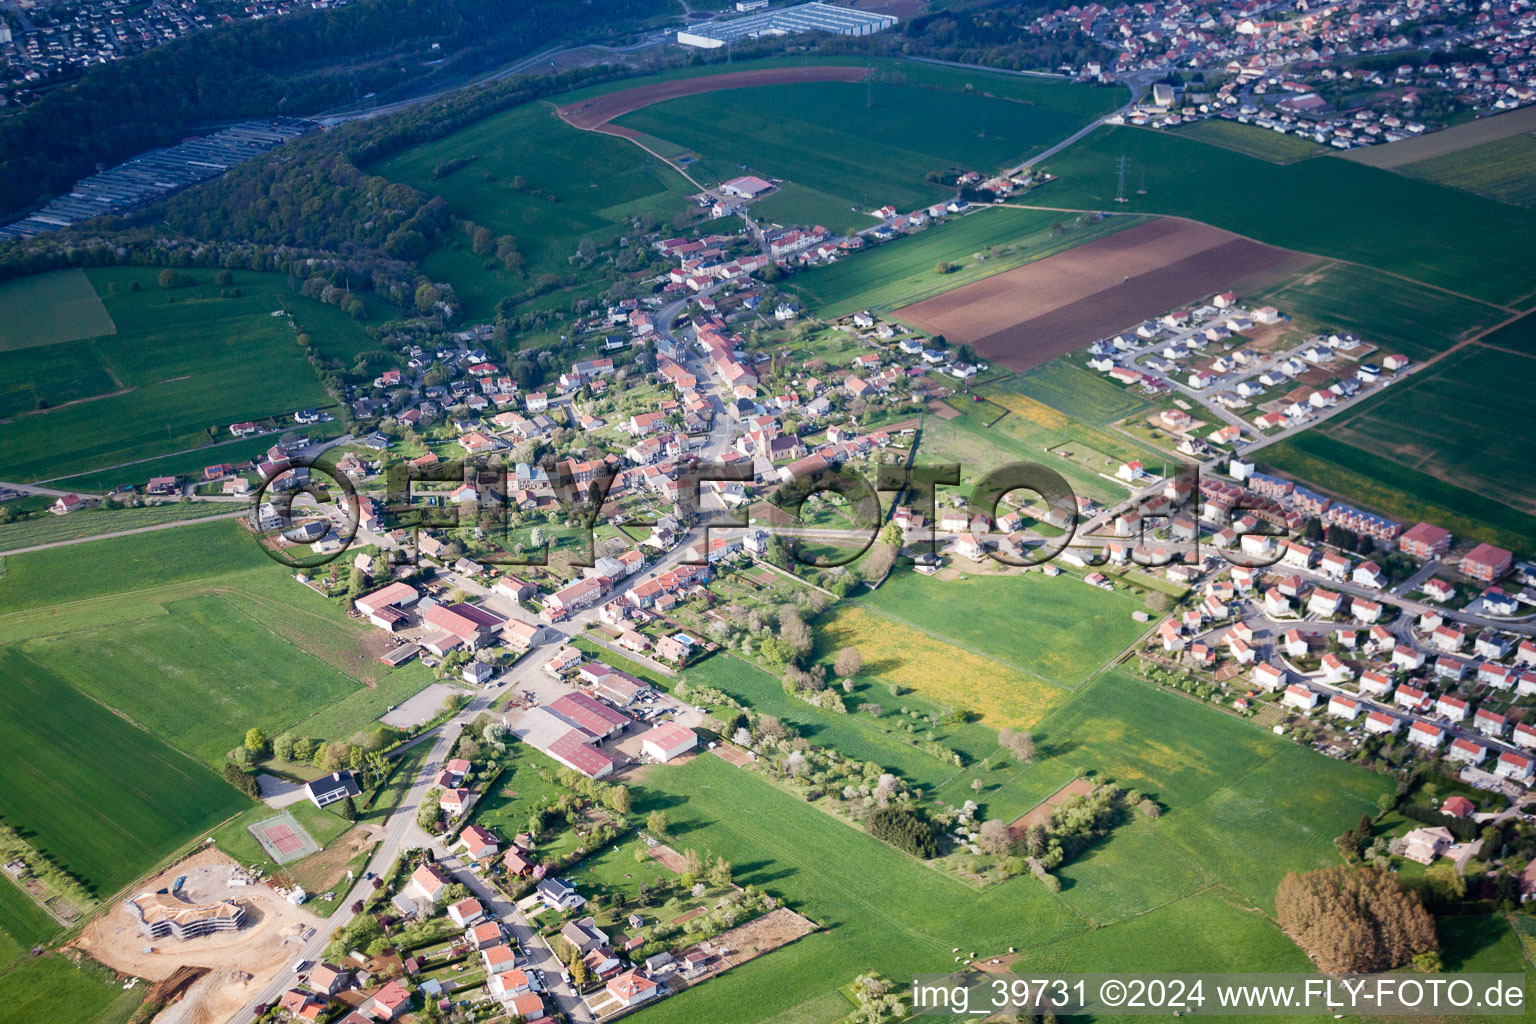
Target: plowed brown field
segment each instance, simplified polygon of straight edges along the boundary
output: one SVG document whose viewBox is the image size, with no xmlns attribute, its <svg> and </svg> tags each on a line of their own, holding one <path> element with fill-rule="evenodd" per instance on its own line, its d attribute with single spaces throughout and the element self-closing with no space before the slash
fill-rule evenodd
<svg viewBox="0 0 1536 1024">
<path fill-rule="evenodd" d="M 944 335 L 950 342 L 969 342 L 981 358 L 1017 370 L 1026 370 L 1161 313 L 1221 291 L 1239 290 L 1271 275 L 1297 257 L 1289 251 L 1257 243 L 1200 223 L 1164 217 L 894 311 L 894 318 L 925 331 Z"/>
</svg>

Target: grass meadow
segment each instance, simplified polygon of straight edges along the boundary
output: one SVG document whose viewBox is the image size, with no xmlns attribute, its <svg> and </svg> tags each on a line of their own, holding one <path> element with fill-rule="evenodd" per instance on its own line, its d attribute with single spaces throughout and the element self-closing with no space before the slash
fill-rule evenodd
<svg viewBox="0 0 1536 1024">
<path fill-rule="evenodd" d="M 113 334 L 116 328 L 85 272 L 76 268 L 13 279 L 0 285 L 0 308 L 6 309 L 6 316 L 0 323 L 0 352 L 48 345 Z"/>
<path fill-rule="evenodd" d="M 1067 573 L 1053 578 L 1034 572 L 1005 576 L 965 576 L 950 581 L 901 572 L 855 605 L 872 615 L 944 641 L 998 665 L 1013 667 L 1060 688 L 1075 688 L 1143 633 L 1146 627 L 1132 618 L 1132 613 L 1145 608 L 1139 595 L 1125 588 L 1106 593 Z M 931 666 L 914 666 L 915 671 L 932 673 Z M 887 656 L 884 646 L 874 657 Z"/>
<path fill-rule="evenodd" d="M 97 508 L 85 509 L 62 516 L 49 515 L 0 525 L 0 552 L 31 546 L 180 521 L 230 514 L 237 507 L 212 503 L 175 503 L 109 510 Z"/>
<path fill-rule="evenodd" d="M 1487 142 L 1461 150 L 1406 164 L 1398 168 L 1399 173 L 1470 192 L 1509 204 L 1530 207 L 1536 199 L 1536 134 L 1522 134 Z"/>
<path fill-rule="evenodd" d="M 1454 352 L 1430 368 L 1329 421 L 1324 429 L 1330 436 L 1527 513 L 1536 512 L 1536 497 L 1529 488 L 1530 450 L 1536 439 L 1536 355 L 1492 347 L 1472 346 Z M 1495 345 L 1507 331 L 1488 336 L 1489 345 Z"/>
<path fill-rule="evenodd" d="M 1325 328 L 1351 330 L 1383 350 L 1382 355 L 1399 352 L 1422 362 L 1458 342 L 1505 320 L 1509 314 L 1488 304 L 1434 290 L 1407 286 L 1400 278 L 1363 266 L 1332 262 L 1315 268 L 1256 297 L 1260 301 L 1272 304 L 1288 315 L 1303 317 Z"/>
<path fill-rule="evenodd" d="M 1202 762 L 1199 772 L 1226 774 L 1188 787 L 1191 800 L 1208 798 L 1229 783 L 1262 812 L 1280 815 L 1266 849 L 1242 864 L 1203 863 L 1185 843 L 1208 844 L 1226 808 L 1187 804 L 1164 791 L 1168 812 L 1159 820 L 1128 823 L 1065 872 L 1063 891 L 1052 896 L 1030 878 L 1016 878 L 979 892 L 869 838 L 847 824 L 710 755 L 648 771 L 638 792 L 637 810 L 666 809 L 677 846 L 724 856 L 734 864 L 738 883 L 759 885 L 822 925 L 824 930 L 645 1012 L 650 1021 L 728 1019 L 744 1024 L 833 1021 L 848 1013 L 849 1005 L 828 992 L 871 968 L 897 979 L 955 967 L 953 948 L 987 957 L 1017 946 L 1020 970 L 1122 971 L 1129 962 L 1144 970 L 1305 971 L 1306 959 L 1268 918 L 1274 884 L 1283 870 L 1314 866 L 1333 835 L 1358 819 L 1362 771 L 1323 759 L 1236 721 L 1224 723 L 1205 708 L 1188 707 L 1200 720 L 1188 724 L 1162 702 L 1181 702 L 1128 679 L 1122 683 L 1150 700 L 1120 704 L 1118 692 L 1095 691 L 1072 705 L 1097 708 L 1120 737 L 1143 726 L 1118 714 L 1171 714 L 1170 726 L 1193 725 L 1188 741 Z M 1317 788 L 1318 809 L 1299 815 L 1284 807 L 1273 776 L 1245 785 L 1237 768 L 1257 756 L 1294 772 L 1283 788 Z M 1132 762 L 1161 776 L 1192 771 L 1154 748 L 1155 763 Z M 1319 843 L 1290 829 L 1328 832 Z M 1048 755 L 1031 773 L 1057 759 Z"/>
<path fill-rule="evenodd" d="M 1288 474 L 1306 480 L 1407 523 L 1422 519 L 1437 522 L 1460 536 L 1477 538 L 1518 551 L 1528 551 L 1536 522 L 1536 504 L 1524 483 L 1529 464 L 1528 449 L 1536 438 L 1530 425 L 1536 413 L 1536 316 L 1527 315 L 1446 356 L 1430 367 L 1317 427 L 1264 450 L 1260 459 Z"/>
<path fill-rule="evenodd" d="M 155 736 L 159 736 L 217 768 L 250 727 L 259 726 L 270 736 L 351 693 L 359 684 L 245 613 L 237 596 L 210 595 L 165 602 L 163 615 L 28 641 L 22 650 L 86 694 L 118 710 Z M 198 691 L 198 699 L 188 700 L 189 687 Z"/>
<path fill-rule="evenodd" d="M 0 463 L 0 477 L 23 481 L 60 478 L 207 445 L 211 437 L 226 441 L 229 422 L 289 415 L 298 408 L 325 405 L 329 401 L 298 345 L 287 318 L 270 316 L 275 309 L 293 310 L 296 323 L 323 353 L 345 359 L 372 345 L 358 326 L 338 310 L 288 292 L 283 275 L 241 272 L 234 275 L 241 297 L 222 297 L 208 269 L 193 273 L 197 286 L 167 290 L 157 286 L 154 268 L 100 268 L 86 272 L 117 328 L 116 334 L 0 353 L 0 417 L 11 417 Z M 142 467 L 133 467 L 130 478 L 142 481 Z M 0 306 L 0 320 L 11 315 L 10 306 Z"/>
<path fill-rule="evenodd" d="M 977 761 L 997 753 L 996 732 L 979 723 L 933 725 L 926 716 L 940 712 L 943 706 L 910 689 L 894 696 L 883 679 L 868 671 L 855 678 L 855 690 L 843 699 L 849 713 L 822 710 L 784 692 L 780 679 L 736 657 L 717 655 L 688 670 L 688 679 L 723 691 L 760 712 L 776 716 L 814 744 L 832 747 L 849 756 L 893 770 L 911 785 L 936 793 L 962 770 L 918 748 L 910 741 L 931 731 L 943 745 L 963 752 L 968 761 Z M 853 710 L 868 704 L 881 706 L 881 714 Z M 836 649 L 824 642 L 821 654 L 833 657 Z M 902 725 L 912 721 L 915 731 L 908 733 Z M 918 719 L 902 714 L 903 710 L 914 713 Z"/>
<path fill-rule="evenodd" d="M 39 1021 L 52 1021 L 58 1024 L 125 1024 L 142 1002 L 147 989 L 141 985 L 125 991 L 114 973 L 90 961 L 78 966 L 62 955 L 50 954 L 18 965 L 13 969 L 0 974 L 0 1024 L 35 1024 Z"/>
<path fill-rule="evenodd" d="M 695 190 L 672 168 L 623 139 L 573 128 L 558 117 L 552 103 L 537 102 L 505 110 L 444 138 L 403 152 L 369 167 L 369 171 L 443 197 L 457 215 L 516 238 L 526 266 L 522 275 L 484 272 L 483 259 L 461 250 L 440 249 L 431 256 L 433 272 L 456 282 L 461 279 L 511 293 L 523 290 L 543 273 L 571 273 L 568 260 L 583 237 L 602 243 L 614 237 L 634 217 L 644 213 L 664 224 L 683 208 L 685 197 Z M 434 169 L 451 160 L 469 160 L 468 164 L 434 179 Z"/>
<path fill-rule="evenodd" d="M 247 531 L 230 521 L 211 521 L 168 530 L 91 542 L 88 546 L 70 546 L 5 557 L 0 585 L 0 624 L 15 618 L 11 613 L 34 609 L 42 627 L 35 635 L 47 635 L 49 618 L 64 622 L 73 621 L 58 605 L 181 583 L 245 569 L 275 567 Z M 138 611 L 111 600 L 103 611 L 109 614 Z M 4 626 L 0 625 L 0 639 L 7 639 Z"/>
<path fill-rule="evenodd" d="M 1014 461 L 1040 462 L 1063 476 L 1074 492 L 1106 504 L 1125 498 L 1128 489 L 1112 477 L 1120 462 L 1138 458 L 1151 468 L 1169 461 L 1166 455 L 1121 433 L 1079 422 L 1043 401 L 1032 397 L 1012 378 L 970 389 L 989 400 L 979 403 L 957 399 L 948 403 L 958 414 L 950 418 L 925 417 L 919 449 L 925 461 L 957 463 L 961 466 L 961 485 L 969 487 L 996 468 Z M 1074 404 L 1097 405 L 1100 416 L 1111 402 L 1102 389 L 1093 388 L 1094 397 Z M 1053 452 L 1068 452 L 1071 457 L 1060 457 Z"/>
<path fill-rule="evenodd" d="M 347 618 L 341 605 L 302 587 L 264 557 L 246 534 L 228 522 L 211 523 L 5 557 L 0 593 L 0 674 L 17 681 L 0 696 L 0 771 L 21 781 L 0 795 L 0 815 L 33 836 L 35 843 L 105 894 L 137 876 L 171 848 L 250 804 L 214 772 L 252 724 L 274 734 L 288 728 L 319 739 L 348 739 L 428 683 L 430 672 L 418 663 L 391 670 L 377 661 L 373 632 Z"/>
<path fill-rule="evenodd" d="M 1151 403 L 1139 394 L 1114 384 L 1082 364 L 1083 356 L 1078 352 L 1051 361 L 999 384 L 999 389 L 1017 393 L 1049 406 L 1076 421 L 1094 427 L 1103 427 L 1151 408 Z"/>
<path fill-rule="evenodd" d="M 1276 164 L 1287 164 L 1329 152 L 1326 148 L 1316 143 L 1293 134 L 1284 134 L 1260 127 L 1219 119 L 1204 119 L 1181 128 L 1174 134 L 1191 138 Z"/>
<path fill-rule="evenodd" d="M 1408 525 L 1421 520 L 1441 525 L 1458 536 L 1486 541 L 1516 551 L 1529 550 L 1531 537 L 1536 536 L 1536 519 L 1481 493 L 1462 488 L 1373 452 L 1347 443 L 1329 434 L 1315 429 L 1267 447 L 1258 454 L 1259 461 L 1294 478 L 1319 485 Z"/>
<path fill-rule="evenodd" d="M 81 879 L 99 895 L 106 896 L 142 874 L 175 847 L 247 806 L 249 801 L 210 770 L 72 688 L 61 676 L 13 648 L 0 651 L 0 665 L 8 683 L 0 693 L 0 761 L 7 784 L 0 792 L 0 814 L 22 831 L 34 846 Z"/>
<path fill-rule="evenodd" d="M 30 949 L 46 942 L 59 931 L 59 926 L 18 886 L 7 877 L 0 884 L 0 972 L 29 953 Z"/>
<path fill-rule="evenodd" d="M 1319 158 L 1282 166 L 1190 138 L 1127 127 L 1098 130 L 1046 162 L 1045 168 L 1060 178 L 1030 196 L 1038 204 L 1086 209 L 1114 209 L 1190 217 L 1274 245 L 1354 261 L 1491 303 L 1510 303 L 1530 294 L 1536 271 L 1536 254 L 1526 242 L 1536 231 L 1536 213 L 1345 160 Z M 1145 172 L 1147 194 L 1131 191 L 1125 204 L 1115 204 L 1118 160 L 1126 157 L 1128 181 L 1139 182 Z M 1262 204 L 1251 201 L 1256 193 L 1270 198 Z"/>
</svg>

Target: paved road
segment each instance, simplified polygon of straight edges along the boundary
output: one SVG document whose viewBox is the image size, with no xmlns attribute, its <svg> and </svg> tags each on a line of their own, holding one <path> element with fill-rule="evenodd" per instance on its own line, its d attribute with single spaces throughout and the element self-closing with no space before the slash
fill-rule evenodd
<svg viewBox="0 0 1536 1024">
<path fill-rule="evenodd" d="M 499 679 L 496 689 L 476 696 L 458 715 L 431 733 L 436 736 L 432 750 L 413 785 L 384 823 L 385 835 L 368 868 L 376 874 L 383 873 L 406 848 L 432 848 L 450 869 L 507 923 L 531 966 L 545 971 L 546 995 L 576 1024 L 588 1024 L 592 1019 L 573 991 L 559 977 L 560 966 L 534 933 L 534 929 L 498 892 L 463 867 L 440 842 L 427 835 L 416 823 L 417 808 L 463 728 L 498 698 L 539 677 L 544 659 L 531 652 Z M 372 891 L 370 882 L 360 880 L 331 917 L 318 924 L 312 940 L 295 949 L 294 961 L 319 959 L 334 933 L 352 920 L 351 905 Z M 690 352 L 688 363 L 708 385 L 701 389 L 718 404 L 715 422 L 701 456 L 707 460 L 718 457 L 729 444 L 731 434 L 721 394 L 728 394 L 713 373 Z M 598 607 L 588 608 L 563 622 L 546 627 L 536 648 L 558 646 L 585 632 L 587 623 L 596 619 Z M 251 1024 L 256 1006 L 274 1001 L 294 983 L 294 972 L 286 967 L 239 1013 L 231 1018 L 232 1024 Z M 631 584 L 650 578 L 680 563 L 686 551 L 704 535 L 703 527 L 696 527 L 642 576 L 631 580 Z M 685 299 L 665 307 L 658 319 L 658 330 L 664 337 L 673 338 L 671 322 L 686 305 Z"/>
</svg>

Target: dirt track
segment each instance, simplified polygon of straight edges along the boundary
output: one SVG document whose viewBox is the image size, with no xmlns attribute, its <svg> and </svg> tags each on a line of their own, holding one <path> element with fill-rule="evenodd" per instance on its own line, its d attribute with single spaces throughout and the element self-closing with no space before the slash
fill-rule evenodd
<svg viewBox="0 0 1536 1024">
<path fill-rule="evenodd" d="M 806 82 L 860 82 L 867 75 L 867 68 L 845 66 L 813 66 L 800 68 L 789 67 L 764 69 L 680 79 L 618 91 L 557 108 L 560 116 L 575 127 L 595 131 L 618 117 L 644 107 L 672 99 L 714 91 Z M 622 134 L 622 130 L 607 129 L 614 134 Z"/>
<path fill-rule="evenodd" d="M 895 318 L 925 331 L 972 344 L 979 356 L 1017 371 L 1030 369 L 1139 321 L 1222 290 L 1237 289 L 1244 279 L 1274 271 L 1295 255 L 1195 222 L 1164 217 L 894 311 Z"/>
<path fill-rule="evenodd" d="M 140 933 L 129 908 L 121 901 L 89 923 L 75 943 L 105 965 L 123 974 L 163 982 L 184 967 L 206 967 L 211 972 L 191 985 L 183 998 L 160 1019 L 168 1024 L 215 1024 L 236 1011 L 292 958 L 300 947 L 296 937 L 319 919 L 287 902 L 261 883 L 237 888 L 226 883 L 235 861 L 210 846 L 172 866 L 158 876 L 144 881 L 133 893 L 169 886 L 177 876 L 188 875 L 186 897 L 194 903 L 229 898 L 245 904 L 248 923 L 238 931 L 182 941 L 171 938 L 151 940 Z"/>
<path fill-rule="evenodd" d="M 1064 785 L 1030 810 L 1008 825 L 1008 831 L 1018 840 L 1023 841 L 1029 828 L 1035 824 L 1043 824 L 1048 821 L 1057 806 L 1073 796 L 1082 796 L 1092 793 L 1095 788 L 1094 782 L 1086 778 L 1079 777 Z"/>
</svg>

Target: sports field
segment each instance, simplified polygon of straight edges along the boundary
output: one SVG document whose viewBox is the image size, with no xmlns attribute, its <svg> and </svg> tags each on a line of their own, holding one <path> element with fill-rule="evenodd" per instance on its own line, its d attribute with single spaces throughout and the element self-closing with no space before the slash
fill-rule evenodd
<svg viewBox="0 0 1536 1024">
<path fill-rule="evenodd" d="M 981 357 L 1015 370 L 1027 370 L 1164 311 L 1222 290 L 1243 290 L 1245 282 L 1266 279 L 1288 263 L 1291 255 L 1188 220 L 1158 219 L 893 311 L 893 317 L 921 330 L 972 344 Z"/>
<path fill-rule="evenodd" d="M 835 317 L 866 308 L 888 311 L 988 278 L 1024 264 L 1137 225 L 1139 218 L 1082 218 L 1050 212 L 1005 208 L 989 208 L 941 222 L 849 258 L 797 274 L 790 282 L 800 297 L 819 317 Z M 939 270 L 940 264 L 951 264 L 955 269 Z"/>
<path fill-rule="evenodd" d="M 273 310 L 290 309 L 321 351 L 344 358 L 366 338 L 359 327 L 338 310 L 290 293 L 281 274 L 235 274 L 242 297 L 221 297 L 210 270 L 194 272 L 196 287 L 160 289 L 153 268 L 102 268 L 86 272 L 118 329 L 114 335 L 0 353 L 0 413 L 8 440 L 0 454 L 0 479 L 27 481 L 56 478 L 199 447 L 213 439 L 226 441 L 228 423 L 290 414 L 297 409 L 323 405 L 329 401 L 285 317 L 271 317 Z M 12 310 L 0 308 L 0 320 Z"/>
<path fill-rule="evenodd" d="M 57 674 L 14 648 L 0 648 L 0 672 L 8 682 L 0 691 L 0 773 L 8 782 L 0 792 L 0 812 L 8 822 L 31 833 L 31 842 L 103 897 L 134 879 L 179 844 L 247 806 L 248 801 L 213 772 L 78 692 Z"/>
<path fill-rule="evenodd" d="M 903 61 L 879 66 L 870 82 L 811 82 L 707 93 L 655 104 L 619 117 L 613 124 L 672 142 L 700 155 L 689 171 L 707 185 L 748 172 L 788 180 L 842 200 L 852 209 L 842 222 L 825 225 L 835 230 L 872 223 L 858 215 L 888 203 L 907 211 L 953 193 L 923 180 L 927 173 L 957 167 L 991 172 L 1012 165 L 1064 137 L 1123 100 L 1124 93 L 1048 82 L 1013 80 L 931 65 L 918 70 Z"/>
<path fill-rule="evenodd" d="M 248 826 L 248 830 L 276 864 L 283 865 L 298 860 L 318 851 L 320 847 L 291 813 L 284 813 L 265 818 Z"/>
<path fill-rule="evenodd" d="M 1176 134 L 1216 145 L 1277 164 L 1285 164 L 1326 153 L 1326 148 L 1312 141 L 1292 134 L 1281 133 L 1260 127 L 1221 119 L 1203 119 L 1178 129 Z"/>
<path fill-rule="evenodd" d="M 1286 314 L 1311 320 L 1320 328 L 1354 331 L 1387 354 L 1398 351 L 1420 362 L 1508 318 L 1508 313 L 1485 303 L 1427 288 L 1416 288 L 1391 275 L 1371 268 L 1330 260 L 1306 269 L 1290 280 L 1256 295 L 1254 299 L 1274 305 Z"/>
<path fill-rule="evenodd" d="M 84 271 L 77 268 L 14 279 L 0 284 L 0 308 L 7 313 L 0 321 L 0 351 L 49 345 L 112 334 L 117 329 Z"/>
<path fill-rule="evenodd" d="M 1536 276 L 1536 252 L 1527 242 L 1536 232 L 1536 213 L 1338 158 L 1304 160 L 1283 166 L 1177 135 L 1125 127 L 1098 130 L 1046 162 L 1045 168 L 1061 178 L 1030 195 L 1034 203 L 1080 209 L 1111 209 L 1187 216 L 1272 245 L 1355 261 L 1489 302 L 1509 303 L 1531 294 Z M 1115 204 L 1120 157 L 1127 158 L 1127 203 Z M 1488 253 L 1501 253 L 1500 260 L 1489 262 Z M 1138 192 L 1144 172 L 1147 193 Z"/>
</svg>

